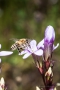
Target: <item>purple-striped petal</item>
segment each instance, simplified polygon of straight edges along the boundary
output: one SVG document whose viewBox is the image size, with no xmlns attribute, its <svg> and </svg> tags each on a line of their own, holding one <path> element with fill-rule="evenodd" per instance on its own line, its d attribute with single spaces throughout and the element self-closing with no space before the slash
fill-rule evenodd
<svg viewBox="0 0 60 90">
<path fill-rule="evenodd" d="M 32 53 L 32 49 L 29 47 L 27 47 L 27 52 L 28 50 L 31 54 Z"/>
<path fill-rule="evenodd" d="M 23 59 L 25 59 L 31 55 L 31 53 L 27 52 L 29 53 L 26 53 L 23 57 Z"/>
<path fill-rule="evenodd" d="M 14 52 L 8 51 L 1 51 L 0 54 L 0 56 L 5 56 L 10 55 Z"/>
</svg>

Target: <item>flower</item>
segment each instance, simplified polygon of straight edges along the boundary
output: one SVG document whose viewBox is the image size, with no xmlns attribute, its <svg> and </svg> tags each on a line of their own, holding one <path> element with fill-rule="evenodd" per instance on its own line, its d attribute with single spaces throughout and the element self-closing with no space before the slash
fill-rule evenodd
<svg viewBox="0 0 60 90">
<path fill-rule="evenodd" d="M 50 45 L 52 49 L 53 50 L 54 50 L 59 46 L 59 42 L 55 47 L 54 44 L 55 36 L 55 32 L 53 27 L 49 25 L 49 27 L 48 25 L 45 31 L 44 44 L 44 46 L 45 48 Z"/>
<path fill-rule="evenodd" d="M 25 54 L 23 57 L 23 59 L 25 59 L 31 55 L 31 54 L 34 55 L 39 56 L 43 55 L 43 50 L 42 49 L 38 49 L 42 46 L 42 45 L 43 40 L 41 41 L 42 42 L 37 45 L 36 46 L 37 42 L 34 40 L 33 39 L 30 43 L 30 46 L 26 48 L 28 49 L 23 50 L 21 53 L 18 54 L 21 55 Z M 39 46 L 40 44 L 40 47 Z"/>
<path fill-rule="evenodd" d="M 56 49 L 59 45 L 59 42 L 55 47 L 54 43 L 55 37 L 55 32 L 53 27 L 49 25 L 49 27 L 48 25 L 45 31 L 45 35 L 44 39 L 40 42 L 39 41 L 38 46 L 36 40 L 33 40 L 30 42 L 30 46 L 25 49 L 20 53 L 19 54 L 19 55 L 23 55 L 24 53 L 23 59 L 25 59 L 31 55 L 31 54 L 34 55 L 33 59 L 34 58 L 37 58 L 35 56 L 39 56 L 43 55 L 46 61 L 47 59 L 47 58 L 51 56 L 52 51 Z"/>
<path fill-rule="evenodd" d="M 54 44 L 55 36 L 55 32 L 53 27 L 49 25 L 49 27 L 48 25 L 45 31 L 44 44 L 44 59 L 47 60 L 50 56 L 50 59 L 52 55 L 52 51 L 56 49 L 59 45 L 59 42 L 55 47 Z"/>
<path fill-rule="evenodd" d="M 55 33 L 54 28 L 50 25 L 48 26 L 47 27 L 45 31 L 45 35 L 44 39 L 40 42 L 38 43 L 37 47 L 40 49 L 45 50 L 43 49 L 50 45 L 51 47 L 52 45 L 52 51 L 56 49 L 59 45 L 59 43 L 57 43 L 56 47 L 54 44 L 55 37 Z"/>
<path fill-rule="evenodd" d="M 14 52 L 8 51 L 0 51 L 0 56 L 5 56 L 10 55 Z M 1 43 L 0 45 L 0 50 L 1 48 Z"/>
</svg>

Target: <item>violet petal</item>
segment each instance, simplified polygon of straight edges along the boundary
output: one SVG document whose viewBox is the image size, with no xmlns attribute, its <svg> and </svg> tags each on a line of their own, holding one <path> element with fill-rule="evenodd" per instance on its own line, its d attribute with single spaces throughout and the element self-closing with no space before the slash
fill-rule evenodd
<svg viewBox="0 0 60 90">
<path fill-rule="evenodd" d="M 0 54 L 0 56 L 5 56 L 10 55 L 14 52 L 8 51 L 1 51 Z"/>
<path fill-rule="evenodd" d="M 23 59 L 25 59 L 31 55 L 31 53 L 27 52 L 29 53 L 26 53 L 23 57 Z"/>
<path fill-rule="evenodd" d="M 34 40 L 33 39 L 30 43 L 30 46 L 33 51 L 34 48 L 34 51 L 37 50 L 36 44 L 38 43 Z"/>
<path fill-rule="evenodd" d="M 59 44 L 58 42 L 56 46 L 53 45 L 53 50 L 55 50 L 59 45 Z"/>
<path fill-rule="evenodd" d="M 21 53 L 18 54 L 21 55 L 28 53 L 28 51 L 26 50 L 22 51 L 21 50 Z"/>
<path fill-rule="evenodd" d="M 39 56 L 43 55 L 43 50 L 40 49 L 35 52 L 33 53 Z"/>
<path fill-rule="evenodd" d="M 49 40 L 53 39 L 54 42 L 55 36 L 55 32 L 53 27 L 49 25 L 49 27 L 48 25 L 45 31 L 45 40 L 51 41 Z"/>
</svg>

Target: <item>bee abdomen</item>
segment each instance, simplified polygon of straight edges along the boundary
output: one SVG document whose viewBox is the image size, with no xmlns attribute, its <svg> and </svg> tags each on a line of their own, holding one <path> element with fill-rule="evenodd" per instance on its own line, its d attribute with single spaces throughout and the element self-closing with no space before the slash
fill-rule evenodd
<svg viewBox="0 0 60 90">
<path fill-rule="evenodd" d="M 15 44 L 14 43 L 11 47 L 11 50 L 16 50 L 17 48 Z"/>
</svg>

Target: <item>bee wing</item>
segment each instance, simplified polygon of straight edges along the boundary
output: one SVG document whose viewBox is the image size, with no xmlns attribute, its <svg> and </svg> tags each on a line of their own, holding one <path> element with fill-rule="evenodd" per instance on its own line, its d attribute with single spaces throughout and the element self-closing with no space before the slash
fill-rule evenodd
<svg viewBox="0 0 60 90">
<path fill-rule="evenodd" d="M 15 42 L 19 40 L 20 39 L 13 38 L 11 39 L 9 39 Z"/>
</svg>

